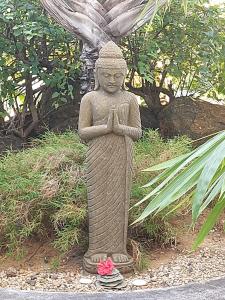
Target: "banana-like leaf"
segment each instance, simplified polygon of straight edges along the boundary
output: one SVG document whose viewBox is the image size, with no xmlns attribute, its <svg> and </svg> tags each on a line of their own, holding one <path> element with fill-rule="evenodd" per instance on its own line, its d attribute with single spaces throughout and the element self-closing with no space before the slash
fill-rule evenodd
<svg viewBox="0 0 225 300">
<path fill-rule="evenodd" d="M 199 176 L 199 175 L 201 171 L 200 171 L 195 174 L 196 175 L 191 176 L 189 180 L 184 184 L 180 186 L 180 189 L 175 193 L 173 194 L 169 202 L 166 198 L 165 200 L 160 203 L 159 207 L 156 212 L 155 214 L 157 214 L 168 206 L 173 203 L 177 200 L 182 197 L 193 188 L 196 184 L 198 180 Z"/>
<path fill-rule="evenodd" d="M 162 189 L 148 205 L 145 209 L 141 215 L 135 222 L 140 222 L 152 213 L 158 210 L 162 204 L 162 202 L 164 207 L 165 207 L 171 204 L 171 199 L 183 188 L 184 192 L 183 195 L 194 186 L 191 183 L 189 188 L 188 190 L 187 184 L 191 181 L 191 177 L 195 179 L 195 176 L 199 177 L 203 168 L 204 165 L 208 159 L 209 154 L 208 152 L 201 156 L 197 159 L 190 165 L 185 170 L 181 171 L 179 175 L 174 178 L 169 184 L 167 180 L 167 178 L 162 184 L 161 182 Z M 163 183 L 166 181 L 167 185 Z"/>
<path fill-rule="evenodd" d="M 142 171 L 144 172 L 148 172 L 157 171 L 165 169 L 170 168 L 178 163 L 179 163 L 192 154 L 192 151 L 191 153 L 187 153 L 175 158 L 153 166 Z"/>
<path fill-rule="evenodd" d="M 152 0 L 146 10 L 145 7 L 149 0 L 108 0 L 104 1 L 98 0 L 41 0 L 43 5 L 52 17 L 66 29 L 89 45 L 94 48 L 100 48 L 108 41 L 123 37 L 136 30 L 145 23 L 150 20 L 158 8 L 165 4 L 169 0 Z"/>
<path fill-rule="evenodd" d="M 150 198 L 155 195 L 156 195 L 154 199 L 150 202 L 141 215 L 135 222 L 139 222 L 155 211 L 159 212 L 166 207 L 189 191 L 194 187 L 202 173 L 205 166 L 211 158 L 215 151 L 217 152 L 221 148 L 225 138 L 225 133 L 224 131 L 219 134 L 203 145 L 197 149 L 189 156 L 183 161 L 182 161 L 176 165 L 176 164 L 167 170 L 168 174 L 167 178 L 161 183 L 156 188 L 140 201 L 137 205 Z"/>
<path fill-rule="evenodd" d="M 171 170 L 172 170 L 174 166 L 175 171 L 174 172 L 170 172 L 170 176 L 167 176 L 166 183 L 172 178 L 181 170 L 193 160 L 198 157 L 204 154 L 205 152 L 209 151 L 210 147 L 214 147 L 218 144 L 225 139 L 225 132 L 223 131 L 217 135 L 207 142 L 199 147 L 196 151 L 191 152 L 189 156 L 189 154 L 187 154 L 187 158 L 185 160 L 185 155 L 183 156 L 178 157 L 176 162 L 176 159 L 172 160 L 170 160 L 164 164 L 163 163 L 152 167 L 147 170 L 155 171 L 159 166 L 158 170 L 163 169 L 165 165 L 170 164 L 172 166 Z M 151 180 L 150 183 L 147 184 L 143 187 L 147 187 L 152 185 Z"/>
<path fill-rule="evenodd" d="M 162 173 L 152 180 L 147 184 L 143 187 L 148 187 L 157 182 L 160 180 L 163 180 L 156 188 L 144 197 L 144 198 L 134 205 L 134 207 L 139 205 L 153 196 L 162 190 L 168 183 L 171 180 L 193 160 L 199 157 L 208 157 L 217 146 L 224 138 L 225 140 L 225 132 L 221 132 L 221 133 L 214 137 L 209 141 L 201 146 L 195 151 L 191 152 L 189 156 L 188 154 L 186 159 L 181 156 L 182 160 L 178 160 L 178 162 L 173 165 L 172 166 L 172 167 Z M 197 159 L 194 163 L 194 166 L 198 161 Z"/>
<path fill-rule="evenodd" d="M 225 175 L 222 181 L 222 186 L 221 186 L 221 194 L 220 194 L 220 197 L 222 196 L 222 194 L 225 194 Z M 225 170 L 224 170 L 224 173 L 225 173 Z M 224 168 L 225 169 L 225 168 Z"/>
<path fill-rule="evenodd" d="M 176 205 L 172 207 L 173 208 L 169 210 L 165 215 L 165 217 L 169 215 L 170 214 L 171 214 L 176 211 L 180 208 L 185 204 L 188 205 L 189 201 L 190 202 L 188 197 L 184 197 L 181 201 L 179 201 Z"/>
<path fill-rule="evenodd" d="M 136 223 L 141 222 L 147 217 L 154 212 L 155 214 L 156 215 L 165 208 L 167 207 L 176 201 L 181 197 L 183 196 L 195 186 L 197 182 L 198 178 L 200 174 L 200 171 L 195 174 L 195 175 L 191 177 L 183 184 L 177 189 L 175 193 L 166 194 L 168 195 L 163 199 L 164 200 L 160 199 L 159 195 L 154 198 L 149 204 L 138 219 L 134 221 L 131 225 L 135 224 Z"/>
<path fill-rule="evenodd" d="M 203 201 L 206 193 L 214 176 L 225 157 L 225 140 L 220 144 L 219 144 L 210 157 L 210 160 L 207 161 L 204 167 L 200 177 L 198 183 L 195 194 L 194 194 L 192 211 L 193 219 L 194 223 L 199 215 L 199 211 Z"/>
<path fill-rule="evenodd" d="M 208 216 L 199 233 L 195 242 L 194 243 L 193 248 L 194 250 L 200 245 L 207 235 L 212 228 L 213 230 L 213 228 L 218 220 L 218 219 L 224 210 L 225 208 L 225 195 L 223 195 L 219 200 L 217 204 L 214 207 Z"/>
<path fill-rule="evenodd" d="M 152 186 L 154 184 L 160 181 L 167 179 L 176 169 L 179 165 L 180 161 L 168 170 L 165 170 L 165 171 L 154 178 L 147 184 L 144 186 L 143 187 L 143 188 Z M 158 193 L 163 187 L 165 185 L 166 185 L 165 181 L 164 181 L 160 184 L 143 198 L 143 199 L 136 203 L 131 209 L 134 207 L 136 207 L 143 203 L 143 202 L 147 200 Z"/>
<path fill-rule="evenodd" d="M 213 227 L 221 214 L 225 208 L 225 131 L 223 131 L 218 134 L 196 149 L 191 152 L 186 158 L 182 157 L 168 162 L 152 168 L 152 170 L 162 169 L 167 168 L 163 172 L 155 177 L 147 186 L 151 183 L 163 180 L 159 185 L 144 198 L 144 200 L 154 197 L 153 198 L 137 220 L 133 224 L 142 221 L 151 214 L 157 214 L 169 206 L 189 192 L 193 193 L 193 208 L 192 206 L 193 223 L 195 223 L 197 219 L 204 210 L 213 200 L 217 200 L 217 202 L 213 208 L 201 230 L 194 245 L 194 249 L 200 244 L 208 233 Z M 183 199 L 171 210 L 173 211 L 182 204 L 187 199 Z M 143 202 L 142 199 L 139 204 Z"/>
<path fill-rule="evenodd" d="M 197 217 L 203 212 L 216 197 L 221 194 L 221 195 L 225 192 L 222 189 L 223 185 L 225 181 L 225 173 L 223 173 L 214 183 L 211 188 L 210 188 L 207 196 L 198 213 Z"/>
<path fill-rule="evenodd" d="M 150 198 L 155 195 L 167 184 L 168 180 L 171 176 L 171 174 L 174 174 L 174 172 L 180 165 L 180 159 L 177 163 L 170 168 L 171 169 L 166 170 L 162 173 L 157 176 L 153 179 L 147 184 L 144 186 L 142 187 L 148 187 L 162 180 L 165 180 L 161 183 L 154 189 L 149 193 L 141 200 L 132 207 L 132 208 L 135 207 L 139 206 L 139 205 Z"/>
</svg>

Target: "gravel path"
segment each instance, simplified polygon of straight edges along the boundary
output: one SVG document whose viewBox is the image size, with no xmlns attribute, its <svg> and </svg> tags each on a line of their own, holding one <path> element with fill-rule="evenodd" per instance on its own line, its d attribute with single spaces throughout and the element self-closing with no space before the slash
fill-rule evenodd
<svg viewBox="0 0 225 300">
<path fill-rule="evenodd" d="M 198 284 L 191 284 L 184 286 L 172 288 L 158 289 L 151 289 L 140 291 L 124 292 L 114 293 L 116 292 L 104 293 L 92 293 L 94 294 L 86 293 L 54 292 L 24 291 L 19 291 L 7 289 L 0 289 L 0 299 L 3 300 L 60 300 L 64 299 L 69 300 L 104 300 L 108 299 L 113 300 L 157 300 L 219 300 L 225 300 L 225 278 L 221 279 Z"/>
<path fill-rule="evenodd" d="M 126 279 L 127 283 L 127 287 L 124 291 L 129 291 L 143 289 L 178 286 L 189 283 L 202 282 L 210 279 L 224 277 L 225 275 L 225 248 L 220 246 L 223 244 L 214 243 L 216 244 L 209 247 L 211 248 L 203 248 L 198 253 L 184 254 L 176 255 L 176 258 L 168 263 L 162 265 L 158 268 L 150 269 L 146 272 L 141 274 L 136 274 L 131 277 Z M 22 270 L 10 269 L 0 272 L 0 288 L 8 288 L 29 291 L 33 290 L 50 291 L 83 292 L 92 293 L 102 291 L 95 286 L 95 276 L 89 277 L 93 280 L 91 284 L 80 284 L 81 275 L 70 272 L 66 273 L 55 273 L 50 271 L 36 272 Z M 147 283 L 144 287 L 137 287 L 132 284 L 133 280 L 138 278 L 145 279 Z"/>
</svg>

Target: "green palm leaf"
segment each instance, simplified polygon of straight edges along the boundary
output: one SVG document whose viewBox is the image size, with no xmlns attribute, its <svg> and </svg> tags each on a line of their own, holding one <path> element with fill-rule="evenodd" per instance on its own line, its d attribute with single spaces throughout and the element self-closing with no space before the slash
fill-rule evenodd
<svg viewBox="0 0 225 300">
<path fill-rule="evenodd" d="M 216 149 L 214 149 L 212 155 L 210 155 L 210 158 L 206 163 L 204 167 L 200 177 L 198 181 L 198 183 L 195 194 L 193 200 L 193 206 L 192 210 L 193 214 L 193 221 L 196 221 L 197 217 L 198 217 L 200 208 L 206 193 L 210 185 L 210 183 L 219 167 L 224 159 L 224 155 L 220 155 L 221 153 L 225 153 L 225 140 L 218 145 Z"/>
<path fill-rule="evenodd" d="M 222 196 L 224 197 L 221 197 L 216 205 L 215 205 L 201 229 L 193 246 L 193 249 L 195 249 L 200 245 L 207 235 L 212 228 L 213 228 L 217 221 L 220 216 L 224 210 L 225 208 L 225 195 Z"/>
<path fill-rule="evenodd" d="M 163 196 L 161 197 L 166 197 L 163 193 L 163 189 L 168 183 L 171 180 L 188 165 L 193 161 L 199 157 L 207 157 L 202 163 L 204 164 L 207 160 L 212 151 L 225 139 L 225 132 L 221 132 L 210 140 L 195 150 L 186 155 L 181 156 L 176 159 L 171 160 L 162 164 L 157 165 L 147 170 L 153 171 L 162 169 L 167 168 L 164 172 L 154 178 L 147 184 L 143 187 L 149 187 L 161 180 L 163 180 L 155 189 L 148 194 L 140 201 L 133 206 L 136 207 L 156 194 L 160 192 Z M 178 178 L 178 183 L 180 176 L 182 181 L 185 176 L 185 172 L 188 172 L 189 168 L 186 168 L 184 172 L 180 174 Z M 195 161 L 193 169 L 195 169 L 195 163 L 197 166 L 198 160 Z M 172 189 L 176 190 L 174 185 Z M 143 219 L 143 216 L 140 216 L 141 220 Z M 169 191 L 165 190 L 165 194 Z M 182 178 L 181 176 L 182 174 L 184 174 Z M 155 199 L 153 201 L 155 204 Z M 170 182 L 173 183 L 173 181 Z M 202 166 L 203 169 L 203 164 Z"/>
<path fill-rule="evenodd" d="M 149 199 L 149 203 L 137 220 L 133 224 L 142 221 L 151 214 L 156 214 L 168 207 L 189 192 L 193 192 L 192 215 L 193 222 L 194 224 L 201 214 L 209 205 L 214 200 L 219 198 L 203 227 L 195 244 L 198 245 L 209 231 L 215 224 L 217 219 L 223 210 L 224 209 L 225 187 L 225 131 L 222 131 L 202 145 L 191 152 L 169 161 L 152 167 L 143 171 L 153 171 L 164 170 L 163 172 L 155 177 L 147 184 L 143 187 L 149 187 L 158 182 L 158 185 L 134 206 L 137 206 Z M 176 208 L 180 206 L 180 204 L 176 204 Z"/>
<path fill-rule="evenodd" d="M 206 199 L 203 203 L 201 207 L 197 216 L 198 217 L 209 205 L 216 197 L 220 195 L 221 197 L 222 193 L 221 195 L 222 190 L 222 186 L 224 182 L 225 178 L 225 171 L 214 183 L 209 190 Z"/>
<path fill-rule="evenodd" d="M 188 184 L 191 179 L 195 178 L 198 173 L 197 178 L 201 175 L 200 171 L 202 170 L 203 166 L 207 161 L 210 154 L 214 148 L 209 151 L 205 153 L 188 166 L 187 168 L 180 172 L 180 174 L 175 177 L 167 184 L 170 178 L 170 176 L 166 179 L 159 185 L 160 189 L 158 188 L 159 193 L 149 204 L 138 219 L 135 222 L 141 221 L 149 215 L 155 211 L 159 209 L 161 204 L 164 203 L 164 208 L 172 203 L 171 199 L 177 200 L 178 198 L 174 196 L 179 192 L 182 187 L 183 189 L 183 194 L 184 194 L 193 187 L 192 182 Z M 181 170 L 181 165 L 177 169 Z"/>
</svg>

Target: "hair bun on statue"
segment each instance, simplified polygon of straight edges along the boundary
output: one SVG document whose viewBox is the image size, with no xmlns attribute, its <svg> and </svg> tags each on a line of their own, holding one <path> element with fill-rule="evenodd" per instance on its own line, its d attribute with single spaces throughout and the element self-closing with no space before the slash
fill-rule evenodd
<svg viewBox="0 0 225 300">
<path fill-rule="evenodd" d="M 123 54 L 120 48 L 112 41 L 111 41 L 107 43 L 106 43 L 101 49 L 99 53 L 99 57 L 102 58 L 114 58 L 123 59 Z"/>
<path fill-rule="evenodd" d="M 127 64 L 123 56 L 122 50 L 112 41 L 106 43 L 101 49 L 99 53 L 99 58 L 97 59 L 95 67 L 98 68 L 112 68 L 127 69 Z"/>
</svg>

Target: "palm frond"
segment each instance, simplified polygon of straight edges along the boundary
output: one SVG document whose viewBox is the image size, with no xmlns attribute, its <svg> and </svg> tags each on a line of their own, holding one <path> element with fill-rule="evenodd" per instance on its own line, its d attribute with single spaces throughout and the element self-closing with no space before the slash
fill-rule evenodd
<svg viewBox="0 0 225 300">
<path fill-rule="evenodd" d="M 78 0 L 41 0 L 42 4 L 53 18 L 67 30 L 87 43 L 94 48 L 100 48 L 108 41 L 123 37 L 136 30 L 145 23 L 150 20 L 155 13 L 163 4 L 167 3 L 168 0 L 152 0 L 150 4 L 147 0 L 106 0 L 108 1 L 86 0 L 82 1 Z"/>
<path fill-rule="evenodd" d="M 135 206 L 139 205 L 161 191 L 168 183 L 169 181 L 172 185 L 173 181 L 170 182 L 175 176 L 187 166 L 189 166 L 186 171 L 192 166 L 188 164 L 190 164 L 193 160 L 194 166 L 199 161 L 194 159 L 200 158 L 201 159 L 205 157 L 207 158 L 209 154 L 213 151 L 215 147 L 223 141 L 224 137 L 224 132 L 220 133 L 198 148 L 196 150 L 169 161 L 152 167 L 146 170 L 153 171 L 163 169 L 165 168 L 166 170 L 154 178 L 147 184 L 144 186 L 145 188 L 150 187 L 154 184 L 161 182 L 153 191 L 146 195 L 142 200 L 138 202 Z M 184 173 L 181 172 L 179 176 L 180 176 Z M 184 175 L 185 177 L 185 172 Z"/>
<path fill-rule="evenodd" d="M 220 216 L 223 212 L 225 208 L 225 193 L 218 201 L 208 216 L 199 233 L 196 240 L 195 241 L 193 247 L 194 250 L 202 243 L 207 235 L 213 228 L 218 220 Z"/>
<path fill-rule="evenodd" d="M 94 48 L 100 48 L 107 42 L 111 40 L 111 37 L 107 33 L 107 23 L 105 20 L 104 16 L 106 12 L 103 7 L 98 1 L 94 0 L 90 1 L 86 0 L 82 2 L 78 0 L 41 0 L 42 4 L 53 18 L 67 30 L 77 37 L 81 38 L 84 42 L 88 44 Z"/>
<path fill-rule="evenodd" d="M 199 244 L 215 223 L 225 206 L 225 131 L 222 131 L 202 145 L 190 153 L 164 163 L 151 167 L 146 171 L 165 170 L 150 181 L 145 187 L 149 187 L 158 182 L 158 186 L 149 193 L 134 206 L 137 206 L 149 199 L 149 203 L 140 216 L 134 223 L 143 221 L 145 218 L 154 213 L 156 214 L 174 203 L 187 193 L 193 190 L 192 205 L 192 215 L 193 223 L 195 223 L 197 219 L 213 200 L 219 199 L 213 209 L 200 232 L 197 240 L 194 246 L 198 246 Z"/>
</svg>

